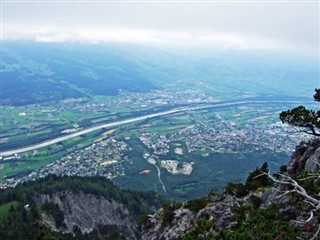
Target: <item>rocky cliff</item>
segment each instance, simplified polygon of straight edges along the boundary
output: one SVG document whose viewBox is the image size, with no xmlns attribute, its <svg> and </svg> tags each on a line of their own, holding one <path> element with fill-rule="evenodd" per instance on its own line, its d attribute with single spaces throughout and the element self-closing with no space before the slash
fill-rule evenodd
<svg viewBox="0 0 320 240">
<path fill-rule="evenodd" d="M 232 215 L 232 208 L 238 205 L 236 198 L 230 195 L 215 193 L 205 198 L 199 199 L 199 205 L 206 205 L 202 207 L 193 206 L 189 202 L 181 204 L 176 204 L 172 203 L 165 207 L 166 209 L 162 208 L 159 212 L 149 217 L 144 225 L 142 239 L 145 240 L 170 239 L 177 239 L 189 232 L 199 223 L 199 220 L 204 219 L 212 223 L 208 232 L 203 232 L 203 239 L 208 239 L 208 238 L 212 232 L 216 232 L 229 227 L 231 223 L 230 218 Z M 171 214 L 171 218 L 166 216 Z"/>
<path fill-rule="evenodd" d="M 298 145 L 289 162 L 287 167 L 288 173 L 292 176 L 297 176 L 303 171 L 307 171 L 312 173 L 320 171 L 320 141 L 319 139 L 315 139 L 315 140 L 307 142 L 302 142 Z"/>
<path fill-rule="evenodd" d="M 45 211 L 41 213 L 41 222 L 52 231 L 58 232 L 75 234 L 75 229 L 79 230 L 82 234 L 88 234 L 95 230 L 99 230 L 99 226 L 111 226 L 120 230 L 125 239 L 139 239 L 139 232 L 137 223 L 133 219 L 128 210 L 123 205 L 113 200 L 107 200 L 101 196 L 96 196 L 92 194 L 86 194 L 81 191 L 79 192 L 65 191 L 63 192 L 58 192 L 51 194 L 42 194 L 35 197 L 35 202 L 40 206 L 46 203 L 56 204 L 59 208 L 63 216 L 62 222 L 57 224 L 54 218 L 50 214 Z"/>
</svg>

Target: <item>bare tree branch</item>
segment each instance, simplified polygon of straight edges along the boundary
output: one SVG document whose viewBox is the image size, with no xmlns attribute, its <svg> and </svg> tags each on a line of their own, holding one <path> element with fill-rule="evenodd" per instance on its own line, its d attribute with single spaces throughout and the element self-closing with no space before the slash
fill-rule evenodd
<svg viewBox="0 0 320 240">
<path fill-rule="evenodd" d="M 312 207 L 316 207 L 315 206 L 313 203 L 306 200 L 303 201 L 307 203 L 309 203 Z"/>
<path fill-rule="evenodd" d="M 306 222 L 307 224 L 310 220 L 311 222 L 311 220 L 314 216 L 314 212 L 312 211 L 311 210 L 309 218 L 306 220 Z"/>
<path fill-rule="evenodd" d="M 299 178 L 299 181 L 302 181 L 307 180 L 313 178 L 319 178 L 320 176 L 316 174 L 311 174 L 313 175 L 310 175 L 304 178 Z"/>
<path fill-rule="evenodd" d="M 320 200 L 319 200 L 308 194 L 306 190 L 300 185 L 299 186 L 298 182 L 289 176 L 281 173 L 277 173 L 275 174 L 279 176 L 279 178 L 274 177 L 276 176 L 271 175 L 269 170 L 269 172 L 268 173 L 264 172 L 258 176 L 266 175 L 274 182 L 285 185 L 289 185 L 293 188 L 292 190 L 282 191 L 275 188 L 271 188 L 274 190 L 280 193 L 282 193 L 275 198 L 280 198 L 290 193 L 296 193 L 303 197 L 304 198 L 304 202 L 309 203 L 312 207 L 309 218 L 307 220 L 303 221 L 294 221 L 301 224 L 304 224 L 309 222 L 313 219 L 314 215 L 314 213 L 320 209 Z M 320 230 L 318 230 L 317 235 L 318 235 Z"/>
<path fill-rule="evenodd" d="M 286 191 L 281 194 L 277 196 L 276 195 L 276 199 L 280 198 L 290 193 L 297 192 L 294 190 L 290 190 L 292 191 Z M 279 192 L 281 192 L 280 190 Z"/>
<path fill-rule="evenodd" d="M 297 183 L 294 179 L 287 175 L 279 173 L 275 173 L 284 179 L 286 180 L 279 180 L 270 174 L 270 170 L 267 174 L 269 178 L 275 182 L 292 186 L 294 189 L 289 192 L 295 192 L 297 193 L 311 202 L 315 205 L 317 209 L 320 209 L 320 200 L 317 199 L 309 195 L 304 188 Z"/>
</svg>

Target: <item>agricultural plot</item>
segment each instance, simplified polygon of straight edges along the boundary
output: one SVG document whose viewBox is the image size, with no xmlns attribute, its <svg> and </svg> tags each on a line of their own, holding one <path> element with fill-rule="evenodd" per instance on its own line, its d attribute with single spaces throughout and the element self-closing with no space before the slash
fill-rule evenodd
<svg viewBox="0 0 320 240">
<path fill-rule="evenodd" d="M 288 161 L 290 152 L 296 143 L 282 137 L 279 133 L 285 130 L 278 126 L 271 128 L 273 124 L 278 123 L 278 111 L 284 108 L 291 108 L 290 104 L 286 107 L 269 104 L 260 105 L 246 104 L 237 106 L 215 107 L 199 110 L 187 111 L 176 114 L 149 119 L 109 129 L 105 129 L 79 136 L 23 156 L 19 159 L 9 160 L 2 164 L 1 174 L 1 180 L 24 178 L 33 174 L 42 174 L 64 172 L 60 167 L 65 166 L 69 173 L 76 172 L 84 176 L 98 174 L 112 178 L 115 183 L 124 188 L 140 190 L 154 190 L 166 195 L 175 200 L 184 200 L 205 195 L 212 188 L 222 189 L 229 181 L 240 182 L 244 180 L 248 173 L 267 161 L 271 168 L 275 170 Z M 122 114 L 115 114 L 110 110 L 86 117 L 87 124 L 96 124 L 114 118 L 127 118 L 136 113 L 131 108 L 125 107 Z M 48 131 L 47 125 L 35 125 L 30 132 L 26 133 L 21 131 L 20 136 L 30 135 L 38 133 L 44 134 Z M 62 113 L 65 124 L 59 131 L 68 127 L 79 127 L 73 122 L 66 120 L 68 114 Z M 115 148 L 106 147 L 105 143 L 109 139 Z M 120 142 L 124 143 L 129 147 L 122 150 Z M 112 154 L 118 154 L 116 159 Z M 79 159 L 75 163 L 72 159 Z"/>
</svg>

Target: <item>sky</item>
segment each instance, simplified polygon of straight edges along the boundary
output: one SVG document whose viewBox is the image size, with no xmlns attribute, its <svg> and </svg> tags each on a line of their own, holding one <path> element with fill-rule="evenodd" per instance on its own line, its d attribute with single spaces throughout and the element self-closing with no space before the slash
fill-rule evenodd
<svg viewBox="0 0 320 240">
<path fill-rule="evenodd" d="M 86 42 L 90 43 L 113 42 L 139 43 L 152 45 L 173 46 L 209 46 L 218 48 L 255 49 L 266 49 L 296 51 L 319 54 L 319 1 L 217 1 L 213 2 L 207 1 L 168 1 L 164 2 L 154 1 L 125 1 L 119 2 L 87 1 L 18 1 L 2 0 L 1 8 L 2 24 L 1 40 L 32 40 L 42 42 Z"/>
</svg>

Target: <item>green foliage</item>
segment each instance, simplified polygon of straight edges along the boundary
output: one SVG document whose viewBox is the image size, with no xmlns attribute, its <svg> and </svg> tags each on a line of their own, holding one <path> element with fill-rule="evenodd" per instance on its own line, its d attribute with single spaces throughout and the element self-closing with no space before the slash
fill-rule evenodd
<svg viewBox="0 0 320 240">
<path fill-rule="evenodd" d="M 251 204 L 252 204 L 253 208 L 253 209 L 257 209 L 261 206 L 262 202 L 261 198 L 258 198 L 260 197 L 254 195 L 250 195 L 249 199 Z"/>
<path fill-rule="evenodd" d="M 287 166 L 286 165 L 282 165 L 279 170 L 281 172 L 279 173 L 283 173 L 287 172 Z"/>
<path fill-rule="evenodd" d="M 234 183 L 230 182 L 232 183 L 228 183 L 227 187 L 225 189 L 226 193 L 234 195 L 237 197 L 241 197 L 246 196 L 249 192 L 245 185 L 241 183 Z"/>
<path fill-rule="evenodd" d="M 181 205 L 180 203 L 173 203 L 167 202 L 162 205 L 163 210 L 162 215 L 162 226 L 167 226 L 172 224 L 172 220 L 174 219 L 174 211 L 182 206 Z"/>
<path fill-rule="evenodd" d="M 214 227 L 214 223 L 208 219 L 204 218 L 200 218 L 199 220 L 198 218 L 196 225 L 186 234 L 182 237 L 178 239 L 181 240 L 187 240 L 204 239 L 213 239 L 214 235 L 207 232 L 210 232 Z M 204 238 L 205 234 L 207 236 Z"/>
<path fill-rule="evenodd" d="M 295 239 L 299 236 L 297 230 L 289 225 L 289 222 L 285 220 L 285 215 L 279 210 L 281 209 L 279 205 L 272 205 L 265 209 L 258 209 L 250 213 L 248 218 L 242 218 L 234 228 L 230 230 L 223 230 L 220 234 L 220 239 L 231 240 L 257 240 L 255 239 L 264 240 L 274 239 L 287 240 Z M 240 211 L 244 213 L 248 213 L 244 207 Z"/>
<path fill-rule="evenodd" d="M 300 173 L 298 177 L 297 176 L 298 182 L 311 196 L 317 196 L 320 191 L 320 181 L 318 177 L 319 176 L 313 175 L 313 177 L 311 177 L 307 171 L 303 171 L 305 172 Z"/>
<path fill-rule="evenodd" d="M 267 172 L 269 171 L 268 164 L 264 163 L 261 168 L 257 168 L 252 172 L 249 175 L 245 183 L 246 184 L 238 183 L 229 183 L 225 189 L 228 194 L 231 194 L 236 196 L 237 197 L 242 197 L 247 195 L 250 191 L 254 191 L 258 189 L 258 188 L 267 187 L 271 185 L 271 182 L 267 175 L 262 175 L 262 173 Z"/>
<path fill-rule="evenodd" d="M 238 207 L 233 208 L 232 211 L 233 214 L 231 220 L 240 223 L 246 220 L 247 216 L 247 213 L 252 210 L 251 206 L 240 204 L 240 206 Z"/>
<path fill-rule="evenodd" d="M 64 222 L 64 215 L 62 211 L 61 211 L 59 206 L 58 205 L 51 202 L 46 201 L 41 207 L 43 211 L 44 211 L 48 214 L 52 216 L 55 222 L 56 227 L 59 228 L 63 226 Z"/>
<path fill-rule="evenodd" d="M 50 240 L 52 239 L 50 234 L 42 224 L 39 228 L 38 232 L 35 238 L 35 240 Z"/>
<path fill-rule="evenodd" d="M 209 202 L 209 198 L 208 197 L 204 197 L 202 198 L 194 199 L 187 202 L 184 207 L 194 212 L 196 212 L 204 208 Z"/>
<path fill-rule="evenodd" d="M 15 207 L 10 208 L 10 213 L 3 218 L 1 218 L 0 225 L 0 240 L 4 240 L 35 239 L 39 231 L 39 224 L 35 219 L 33 211 L 25 209 L 23 204 L 20 203 Z M 2 197 L 2 191 L 0 195 Z M 34 210 L 37 211 L 37 209 Z"/>
<path fill-rule="evenodd" d="M 3 218 L 7 217 L 8 213 L 9 215 L 11 211 L 12 212 L 18 207 L 19 203 L 20 202 L 15 201 L 11 201 L 13 202 L 10 202 L 0 205 L 0 219 Z"/>
<path fill-rule="evenodd" d="M 254 240 L 258 239 L 265 240 L 273 239 L 286 240 L 296 239 L 299 235 L 298 230 L 290 225 L 284 212 L 282 211 L 283 205 L 276 205 L 274 204 L 265 209 L 259 208 L 261 204 L 261 200 L 258 196 L 251 195 L 249 199 L 252 205 L 241 205 L 232 209 L 233 215 L 231 220 L 238 224 L 233 225 L 231 229 L 224 229 L 219 232 L 214 231 L 215 223 L 209 220 L 210 219 L 202 218 L 198 219 L 194 227 L 183 236 L 178 239 L 180 240 L 206 239 L 209 240 Z"/>
<path fill-rule="evenodd" d="M 283 123 L 287 123 L 293 126 L 296 126 L 301 128 L 305 130 L 302 131 L 315 136 L 320 136 L 320 111 L 309 110 L 304 107 L 305 106 L 300 106 L 295 108 L 291 110 L 284 111 L 280 113 L 280 119 Z M 316 92 L 314 96 L 314 100 L 319 102 L 320 100 L 320 89 L 315 89 Z"/>
<path fill-rule="evenodd" d="M 271 185 L 271 182 L 267 175 L 260 175 L 263 173 L 267 173 L 269 170 L 267 162 L 266 164 L 265 162 L 261 168 L 256 168 L 256 170 L 250 173 L 246 181 L 245 185 L 248 191 L 253 191 L 261 187 L 266 187 Z"/>
</svg>

